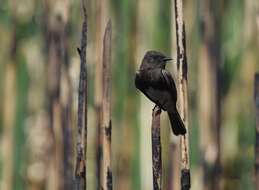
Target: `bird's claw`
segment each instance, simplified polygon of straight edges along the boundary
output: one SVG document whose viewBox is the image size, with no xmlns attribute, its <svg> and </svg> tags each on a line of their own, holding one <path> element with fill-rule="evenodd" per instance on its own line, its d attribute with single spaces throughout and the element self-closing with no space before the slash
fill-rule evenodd
<svg viewBox="0 0 259 190">
<path fill-rule="evenodd" d="M 157 105 L 156 104 L 152 110 L 154 112 L 157 108 L 159 112 L 161 112 L 161 108 Z"/>
<path fill-rule="evenodd" d="M 156 104 L 152 110 L 152 111 L 156 111 L 155 110 L 157 106 Z"/>
</svg>

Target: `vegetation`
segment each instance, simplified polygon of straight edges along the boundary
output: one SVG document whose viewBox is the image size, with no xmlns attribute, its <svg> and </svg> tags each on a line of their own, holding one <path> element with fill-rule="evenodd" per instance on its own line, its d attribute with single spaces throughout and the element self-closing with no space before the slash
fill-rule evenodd
<svg viewBox="0 0 259 190">
<path fill-rule="evenodd" d="M 100 171 L 105 167 L 111 169 L 113 189 L 134 190 L 152 190 L 152 162 L 151 129 L 153 104 L 134 88 L 134 75 L 146 51 L 151 49 L 163 52 L 174 59 L 167 67 L 176 79 L 179 73 L 177 66 L 180 62 L 177 56 L 177 45 L 174 1 L 136 0 L 105 0 L 85 1 L 87 12 L 87 54 L 86 58 L 87 82 L 87 98 L 85 92 L 79 96 L 80 64 L 85 57 L 82 34 L 82 25 L 86 16 L 83 11 L 81 1 L 59 0 L 54 1 L 50 0 L 37 1 L 29 0 L 2 0 L 0 10 L 0 106 L 0 189 L 9 190 L 71 189 L 75 183 L 75 175 L 83 179 L 77 183 L 87 184 L 87 190 L 99 189 L 105 175 Z M 183 2 L 188 66 L 188 97 L 189 161 L 186 167 L 190 167 L 192 189 L 253 190 L 256 186 L 255 170 L 258 178 L 258 168 L 255 168 L 255 156 L 259 154 L 255 147 L 256 127 L 254 92 L 254 73 L 259 70 L 259 36 L 259 4 L 258 0 L 240 0 L 218 1 L 195 0 Z M 180 138 L 172 136 L 166 115 L 162 111 L 160 126 L 162 169 L 158 164 L 159 172 L 158 182 L 162 189 L 180 189 L 181 168 L 185 168 L 181 164 Z M 104 54 L 103 43 L 106 25 L 111 18 L 112 39 L 106 36 L 108 51 Z M 109 62 L 111 75 L 103 75 L 104 58 Z M 101 134 L 110 129 L 112 122 L 112 133 Z M 80 147 L 85 155 L 79 158 Z M 100 146 L 104 139 L 107 143 L 104 147 Z M 88 101 L 80 103 L 80 97 Z M 106 189 L 111 189 L 111 184 L 107 184 Z M 86 158 L 87 162 L 82 164 L 81 160 Z M 104 100 L 111 101 L 107 106 Z M 77 131 L 82 126 L 84 131 Z M 78 141 L 80 134 L 82 139 Z M 112 151 L 106 152 L 107 148 Z"/>
</svg>

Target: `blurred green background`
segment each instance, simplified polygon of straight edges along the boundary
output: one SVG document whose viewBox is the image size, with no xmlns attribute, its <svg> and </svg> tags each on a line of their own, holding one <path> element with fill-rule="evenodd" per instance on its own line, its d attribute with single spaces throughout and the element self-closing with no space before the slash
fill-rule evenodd
<svg viewBox="0 0 259 190">
<path fill-rule="evenodd" d="M 62 158 L 65 164 L 60 176 L 73 180 L 75 157 L 77 106 L 80 61 L 76 49 L 80 44 L 82 18 L 81 2 L 73 0 L 40 0 L 0 0 L 0 104 L 0 188 L 4 190 L 53 189 L 56 180 L 51 173 L 56 166 L 51 164 L 54 140 L 52 135 L 60 133 L 49 126 L 52 121 L 49 106 L 55 97 L 49 93 L 57 79 L 59 90 L 58 99 L 67 119 L 61 126 L 63 131 Z M 254 164 L 254 154 L 255 134 L 254 73 L 259 70 L 259 0 L 230 0 L 226 1 L 206 0 L 184 1 L 184 15 L 186 30 L 188 70 L 190 149 L 190 157 L 192 181 L 192 190 L 212 189 L 213 183 L 218 183 L 219 189 L 230 190 L 250 190 L 255 189 Z M 151 127 L 151 112 L 154 105 L 134 88 L 134 74 L 147 50 L 158 50 L 175 59 L 166 67 L 176 77 L 176 42 L 174 12 L 174 1 L 166 0 L 87 0 L 88 20 L 87 62 L 88 76 L 88 128 L 87 177 L 88 189 L 96 189 L 97 178 L 96 173 L 96 151 L 98 112 L 101 85 L 99 69 L 102 59 L 102 38 L 106 23 L 111 17 L 113 34 L 112 57 L 112 152 L 113 182 L 114 189 L 125 190 L 146 190 L 152 188 Z M 162 122 L 163 189 L 179 189 L 179 138 L 171 136 L 167 115 L 162 113 Z M 58 68 L 49 68 L 52 61 L 60 63 Z M 63 189 L 70 189 L 65 181 Z M 215 166 L 216 170 L 210 169 Z"/>
</svg>

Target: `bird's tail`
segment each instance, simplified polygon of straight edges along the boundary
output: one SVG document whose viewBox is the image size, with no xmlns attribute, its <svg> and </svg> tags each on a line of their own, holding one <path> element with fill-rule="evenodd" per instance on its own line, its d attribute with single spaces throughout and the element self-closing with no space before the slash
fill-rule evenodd
<svg viewBox="0 0 259 190">
<path fill-rule="evenodd" d="M 168 113 L 172 129 L 174 134 L 177 135 L 184 135 L 186 133 L 186 129 L 184 124 L 177 110 L 171 111 L 168 110 Z"/>
</svg>

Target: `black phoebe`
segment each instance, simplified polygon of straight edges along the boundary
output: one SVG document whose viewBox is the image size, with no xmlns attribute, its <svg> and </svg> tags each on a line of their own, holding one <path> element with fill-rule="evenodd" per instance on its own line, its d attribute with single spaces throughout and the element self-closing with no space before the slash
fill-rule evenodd
<svg viewBox="0 0 259 190">
<path fill-rule="evenodd" d="M 148 51 L 145 55 L 140 66 L 140 68 L 136 74 L 135 79 L 135 86 L 142 92 L 152 101 L 157 105 L 163 110 L 168 112 L 169 117 L 172 129 L 175 135 L 180 135 L 178 134 L 185 135 L 186 131 L 184 124 L 178 112 L 176 107 L 177 97 L 177 91 L 174 80 L 169 72 L 165 68 L 166 62 L 172 59 L 159 52 L 155 51 Z"/>
</svg>

